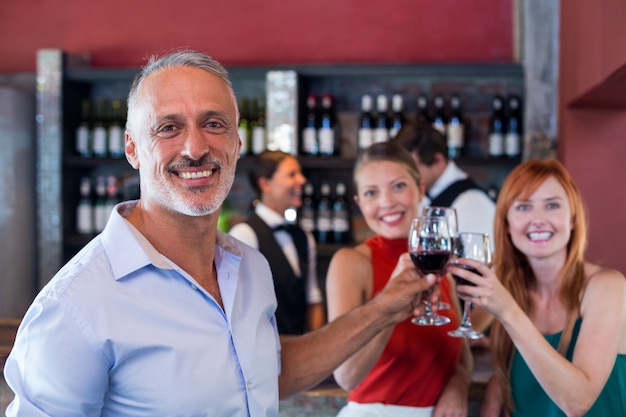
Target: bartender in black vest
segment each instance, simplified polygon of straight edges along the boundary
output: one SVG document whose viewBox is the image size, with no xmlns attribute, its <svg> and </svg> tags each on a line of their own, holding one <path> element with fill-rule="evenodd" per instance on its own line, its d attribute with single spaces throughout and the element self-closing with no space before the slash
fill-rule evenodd
<svg viewBox="0 0 626 417">
<path fill-rule="evenodd" d="M 300 207 L 302 203 L 302 192 L 306 179 L 296 158 L 289 154 L 278 151 L 265 151 L 255 157 L 249 169 L 249 180 L 257 195 L 254 211 L 244 222 L 234 225 L 229 232 L 232 236 L 257 249 L 267 258 L 273 275 L 278 304 L 276 315 L 278 330 L 281 335 L 292 335 L 301 334 L 319 327 L 326 323 L 321 291 L 318 284 L 316 265 L 316 250 L 314 237 L 296 225 L 286 222 L 284 214 L 287 209 Z"/>
<path fill-rule="evenodd" d="M 438 206 L 455 208 L 457 213 L 459 232 L 488 233 L 493 250 L 493 222 L 495 214 L 495 203 L 477 183 L 452 160 L 448 158 L 448 149 L 445 137 L 429 123 L 419 122 L 406 122 L 393 140 L 399 142 L 412 156 L 425 183 L 426 195 L 422 202 L 423 206 Z M 487 330 L 493 318 L 485 311 L 475 307 L 472 312 L 472 321 L 475 328 L 481 332 Z M 478 343 L 485 343 L 487 338 L 479 339 Z"/>
</svg>

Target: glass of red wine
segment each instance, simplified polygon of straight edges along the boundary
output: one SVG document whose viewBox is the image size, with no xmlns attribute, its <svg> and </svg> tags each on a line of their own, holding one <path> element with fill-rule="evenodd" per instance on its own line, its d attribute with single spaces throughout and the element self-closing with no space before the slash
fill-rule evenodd
<svg viewBox="0 0 626 417">
<path fill-rule="evenodd" d="M 412 261 L 422 274 L 435 274 L 439 276 L 445 274 L 447 264 L 451 255 L 451 240 L 446 217 L 440 216 L 421 216 L 413 219 L 410 228 L 408 242 L 408 248 Z M 432 310 L 430 300 L 432 289 L 425 292 L 423 297 L 425 308 L 425 313 L 418 317 L 412 318 L 412 323 L 419 325 L 430 325 L 439 326 L 451 322 L 449 317 L 439 315 Z"/>
<path fill-rule="evenodd" d="M 456 209 L 451 207 L 433 206 L 422 207 L 422 216 L 443 216 L 447 218 L 448 222 L 448 228 L 450 235 L 452 243 L 452 250 L 454 249 L 454 245 L 459 233 L 458 226 L 458 219 Z M 448 302 L 440 301 L 438 305 L 438 310 L 444 310 L 452 308 Z M 439 280 L 441 279 L 441 276 L 438 276 Z"/>
<path fill-rule="evenodd" d="M 453 250 L 450 265 L 468 270 L 476 274 L 480 275 L 474 268 L 457 262 L 459 258 L 467 258 L 477 260 L 487 265 L 491 265 L 492 252 L 488 234 L 478 233 L 464 233 L 459 233 L 457 241 Z M 463 317 L 462 322 L 458 329 L 447 333 L 451 336 L 473 339 L 477 339 L 485 336 L 473 328 L 471 320 L 471 301 L 465 301 L 463 308 Z M 452 275 L 457 285 L 474 285 L 469 281 L 453 274 Z"/>
</svg>

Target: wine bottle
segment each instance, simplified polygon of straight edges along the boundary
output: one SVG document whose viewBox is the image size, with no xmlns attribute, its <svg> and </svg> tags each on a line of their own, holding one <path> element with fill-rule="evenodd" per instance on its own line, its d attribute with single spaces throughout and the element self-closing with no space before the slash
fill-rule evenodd
<svg viewBox="0 0 626 417">
<path fill-rule="evenodd" d="M 332 219 L 333 241 L 334 243 L 343 244 L 350 242 L 349 234 L 350 230 L 350 219 L 348 202 L 345 197 L 346 191 L 346 185 L 342 182 L 337 182 L 335 189 L 335 198 L 333 204 Z"/>
<path fill-rule="evenodd" d="M 336 154 L 336 150 L 335 129 L 336 125 L 335 120 L 333 98 L 328 92 L 322 95 L 321 105 L 320 124 L 318 132 L 319 148 L 319 154 L 325 156 L 332 156 Z"/>
<path fill-rule="evenodd" d="M 316 214 L 316 221 L 317 243 L 324 244 L 332 243 L 332 226 L 331 221 L 332 215 L 331 188 L 329 182 L 323 182 L 320 187 L 320 197 L 317 205 Z"/>
<path fill-rule="evenodd" d="M 95 232 L 94 219 L 94 208 L 92 200 L 92 186 L 90 178 L 84 176 L 81 180 L 79 189 L 80 195 L 80 199 L 76 210 L 76 229 L 79 234 L 86 235 L 90 235 Z"/>
<path fill-rule="evenodd" d="M 490 157 L 498 158 L 504 155 L 504 135 L 505 131 L 504 118 L 504 102 L 502 96 L 496 95 L 492 98 L 491 107 L 491 115 L 489 123 L 489 129 L 488 152 Z"/>
<path fill-rule="evenodd" d="M 377 111 L 375 121 L 374 139 L 374 143 L 385 142 L 389 140 L 389 136 L 388 109 L 388 98 L 383 94 L 377 95 L 376 104 L 376 109 Z"/>
<path fill-rule="evenodd" d="M 461 108 L 461 100 L 457 95 L 453 95 L 450 99 L 450 112 L 446 129 L 447 135 L 448 157 L 454 159 L 459 158 L 462 154 L 464 143 L 464 121 Z"/>
<path fill-rule="evenodd" d="M 428 101 L 428 97 L 422 94 L 417 97 L 417 109 L 416 120 L 420 123 L 432 123 L 432 120 L 429 114 Z"/>
<path fill-rule="evenodd" d="M 111 100 L 111 112 L 110 123 L 108 127 L 108 152 L 111 157 L 116 158 L 120 158 L 124 156 L 125 152 L 125 140 L 124 127 L 126 118 L 122 104 L 122 101 L 118 99 Z"/>
<path fill-rule="evenodd" d="M 505 155 L 510 158 L 516 158 L 520 156 L 521 152 L 522 125 L 521 114 L 521 107 L 520 98 L 515 95 L 510 95 L 508 98 L 508 110 L 507 125 L 505 139 Z"/>
<path fill-rule="evenodd" d="M 445 116 L 445 102 L 443 96 L 438 95 L 433 98 L 434 113 L 432 123 L 433 127 L 438 130 L 447 138 L 446 126 L 447 128 L 447 120 Z"/>
<path fill-rule="evenodd" d="M 403 110 L 404 104 L 402 95 L 398 94 L 392 95 L 392 111 L 391 122 L 389 132 L 389 138 L 392 139 L 394 138 L 402 127 L 404 118 L 403 114 Z"/>
<path fill-rule="evenodd" d="M 302 145 L 301 147 L 303 155 L 308 155 L 313 156 L 319 153 L 318 131 L 319 123 L 317 101 L 317 97 L 314 93 L 310 93 L 307 95 L 306 106 L 306 119 L 302 134 Z"/>
<path fill-rule="evenodd" d="M 307 231 L 315 235 L 315 225 L 316 221 L 315 212 L 314 187 L 312 183 L 305 183 L 303 190 L 303 202 L 300 208 L 300 213 L 298 217 L 300 226 L 303 230 Z"/>
<path fill-rule="evenodd" d="M 96 180 L 96 184 L 95 189 L 96 199 L 94 209 L 94 224 L 95 232 L 97 233 L 101 232 L 104 228 L 108 219 L 108 214 L 106 183 L 106 178 L 103 176 L 98 176 Z"/>
<path fill-rule="evenodd" d="M 93 156 L 92 141 L 93 137 L 92 136 L 93 133 L 91 124 L 92 114 L 92 103 L 90 99 L 85 99 L 82 101 L 81 112 L 81 121 L 76 130 L 76 150 L 79 155 L 84 158 L 90 158 Z"/>
<path fill-rule="evenodd" d="M 108 103 L 102 98 L 96 99 L 95 112 L 95 119 L 93 127 L 93 156 L 97 158 L 105 158 L 108 154 L 108 139 L 106 123 L 107 115 L 106 117 L 107 112 L 106 108 Z"/>
<path fill-rule="evenodd" d="M 358 149 L 362 150 L 368 147 L 373 143 L 374 137 L 374 119 L 372 115 L 372 98 L 369 94 L 362 95 L 361 104 L 361 111 L 358 134 Z"/>
<path fill-rule="evenodd" d="M 238 104 L 240 116 L 238 126 L 238 133 L 241 143 L 240 156 L 245 156 L 251 154 L 251 139 L 250 116 L 250 108 L 249 101 L 247 97 L 241 97 Z"/>
<path fill-rule="evenodd" d="M 251 137 L 252 143 L 252 154 L 259 154 L 266 149 L 267 141 L 265 113 L 265 100 L 262 96 L 253 102 L 253 116 L 255 119 L 252 129 L 252 133 Z"/>
</svg>

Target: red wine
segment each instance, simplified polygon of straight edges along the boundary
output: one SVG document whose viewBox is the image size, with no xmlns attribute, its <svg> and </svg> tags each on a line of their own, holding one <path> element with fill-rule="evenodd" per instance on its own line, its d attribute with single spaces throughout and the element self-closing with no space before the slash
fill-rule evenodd
<svg viewBox="0 0 626 417">
<path fill-rule="evenodd" d="M 441 250 L 429 250 L 431 251 L 415 252 L 410 254 L 412 260 L 415 265 L 423 274 L 440 273 L 444 270 L 451 255 L 451 251 Z"/>
<path fill-rule="evenodd" d="M 457 285 L 463 285 L 476 286 L 473 283 L 459 276 L 452 274 L 453 277 Z M 463 264 L 454 264 L 453 266 L 467 270 L 476 274 L 480 275 L 480 273 L 474 268 L 470 266 Z"/>
</svg>

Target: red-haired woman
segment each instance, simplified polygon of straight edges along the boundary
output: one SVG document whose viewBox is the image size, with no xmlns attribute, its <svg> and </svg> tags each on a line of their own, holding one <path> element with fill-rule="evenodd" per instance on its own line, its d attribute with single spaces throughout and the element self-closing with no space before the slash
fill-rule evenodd
<svg viewBox="0 0 626 417">
<path fill-rule="evenodd" d="M 499 416 L 503 408 L 507 416 L 609 416 L 626 415 L 626 280 L 621 273 L 585 261 L 584 255 L 587 239 L 585 212 L 579 191 L 565 168 L 557 160 L 532 160 L 521 164 L 512 171 L 504 183 L 497 203 L 494 227 L 496 257 L 493 270 L 470 260 L 463 261 L 475 267 L 483 277 L 452 267 L 450 271 L 472 281 L 477 286 L 462 286 L 457 289 L 460 297 L 484 308 L 496 318 L 491 335 L 495 374 L 490 382 L 482 409 L 482 416 Z"/>
</svg>

